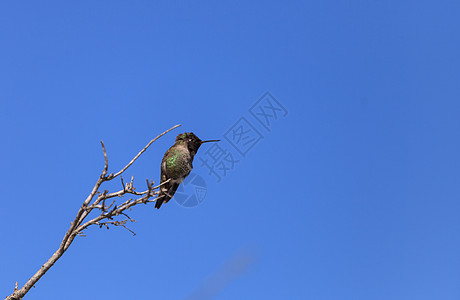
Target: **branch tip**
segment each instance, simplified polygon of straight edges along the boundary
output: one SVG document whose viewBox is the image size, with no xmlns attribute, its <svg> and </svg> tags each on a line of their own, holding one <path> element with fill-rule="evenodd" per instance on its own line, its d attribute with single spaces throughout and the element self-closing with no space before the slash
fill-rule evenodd
<svg viewBox="0 0 460 300">
<path fill-rule="evenodd" d="M 113 175 L 113 177 L 116 177 L 122 174 L 127 169 L 138 159 L 140 155 L 148 149 L 151 144 L 167 133 L 172 130 L 176 128 L 182 126 L 179 124 L 177 125 L 176 125 L 171 128 L 160 134 L 149 142 L 131 161 L 121 170 Z"/>
</svg>

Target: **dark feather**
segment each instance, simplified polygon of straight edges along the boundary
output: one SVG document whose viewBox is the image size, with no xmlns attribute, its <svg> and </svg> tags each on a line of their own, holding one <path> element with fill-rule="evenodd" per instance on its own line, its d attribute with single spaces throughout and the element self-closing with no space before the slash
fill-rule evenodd
<svg viewBox="0 0 460 300">
<path fill-rule="evenodd" d="M 179 186 L 179 184 L 177 183 L 168 183 L 161 187 L 163 188 L 164 186 L 164 189 L 160 189 L 160 192 L 155 204 L 155 208 L 159 209 L 163 203 L 167 203 L 174 195 Z"/>
</svg>

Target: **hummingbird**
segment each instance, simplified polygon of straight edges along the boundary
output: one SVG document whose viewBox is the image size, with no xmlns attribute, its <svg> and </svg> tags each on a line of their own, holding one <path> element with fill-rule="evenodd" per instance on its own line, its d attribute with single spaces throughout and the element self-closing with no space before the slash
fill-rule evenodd
<svg viewBox="0 0 460 300">
<path fill-rule="evenodd" d="M 177 135 L 174 145 L 169 148 L 164 155 L 161 164 L 161 184 L 169 179 L 170 181 L 161 186 L 159 194 L 155 204 L 155 208 L 159 209 L 163 203 L 167 203 L 173 196 L 179 185 L 190 173 L 193 167 L 192 163 L 195 155 L 202 144 L 209 142 L 217 142 L 221 140 L 211 140 L 201 141 L 193 132 L 188 132 Z"/>
</svg>

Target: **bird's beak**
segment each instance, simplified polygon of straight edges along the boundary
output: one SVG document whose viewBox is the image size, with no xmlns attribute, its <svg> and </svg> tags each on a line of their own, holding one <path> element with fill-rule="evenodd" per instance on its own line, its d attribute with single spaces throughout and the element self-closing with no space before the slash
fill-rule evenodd
<svg viewBox="0 0 460 300">
<path fill-rule="evenodd" d="M 202 143 L 213 142 L 217 142 L 221 140 L 207 140 L 205 141 L 201 141 L 201 145 Z"/>
</svg>

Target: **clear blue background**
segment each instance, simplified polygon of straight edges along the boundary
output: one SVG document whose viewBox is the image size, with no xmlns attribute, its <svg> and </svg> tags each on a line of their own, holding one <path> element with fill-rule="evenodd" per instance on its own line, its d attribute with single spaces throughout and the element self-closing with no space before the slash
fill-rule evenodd
<svg viewBox="0 0 460 300">
<path fill-rule="evenodd" d="M 70 249 L 27 295 L 26 299 L 186 299 L 236 253 L 250 251 L 256 260 L 241 274 L 227 284 L 215 299 L 460 299 L 460 163 L 459 159 L 460 101 L 460 5 L 458 1 L 269 1 L 185 2 L 168 4 L 150 1 L 0 1 L 0 190 L 0 296 L 11 294 L 16 279 L 21 287 L 57 248 L 73 217 L 99 176 L 103 163 L 99 140 L 106 142 L 111 172 L 119 171 L 151 138 L 176 124 L 184 125 L 155 143 L 127 172 L 125 178 L 134 175 L 139 189 L 145 189 L 145 178 L 158 180 L 161 157 L 179 132 L 192 131 L 203 139 L 220 138 L 242 115 L 250 119 L 248 108 L 268 90 L 288 109 L 288 115 L 272 124 L 271 133 L 258 126 L 264 137 L 219 184 L 195 161 L 195 170 L 207 178 L 207 199 L 195 209 L 184 209 L 173 201 L 156 211 L 152 205 L 136 207 L 130 214 L 138 222 L 129 226 L 138 234 L 134 237 L 123 228 L 89 229 L 85 238 L 77 238 Z"/>
</svg>

